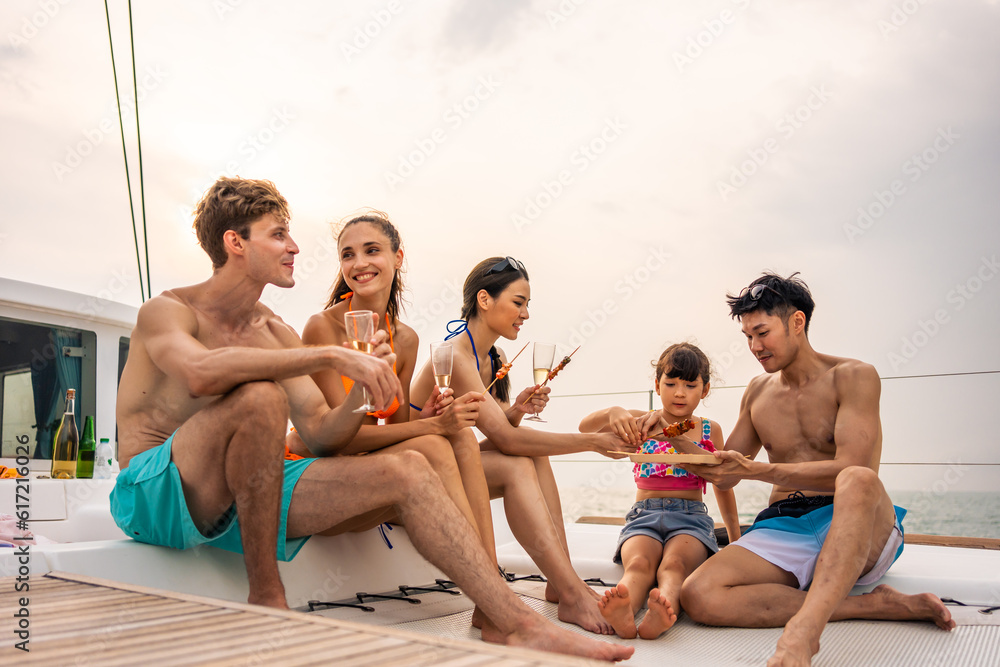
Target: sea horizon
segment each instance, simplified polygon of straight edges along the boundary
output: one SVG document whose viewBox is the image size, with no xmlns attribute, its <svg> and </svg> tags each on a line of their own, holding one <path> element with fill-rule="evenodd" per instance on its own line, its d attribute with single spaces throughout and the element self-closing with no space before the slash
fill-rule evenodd
<svg viewBox="0 0 1000 667">
<path fill-rule="evenodd" d="M 899 490 L 887 489 L 894 504 L 907 510 L 903 523 L 904 532 L 940 536 L 953 536 L 1000 539 L 1000 492 L 972 491 Z M 635 500 L 635 489 L 617 487 L 598 490 L 587 486 L 560 487 L 564 518 L 568 522 L 574 522 L 584 516 L 624 517 Z M 752 523 L 757 513 L 767 506 L 769 486 L 759 482 L 743 482 L 734 488 L 741 524 Z M 711 489 L 704 498 L 709 512 L 717 522 L 722 520 Z"/>
</svg>

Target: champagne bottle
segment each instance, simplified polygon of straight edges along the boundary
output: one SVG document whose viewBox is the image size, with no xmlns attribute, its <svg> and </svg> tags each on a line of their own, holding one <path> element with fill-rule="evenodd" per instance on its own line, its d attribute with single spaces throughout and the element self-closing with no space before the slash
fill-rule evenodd
<svg viewBox="0 0 1000 667">
<path fill-rule="evenodd" d="M 79 435 L 75 420 L 75 389 L 68 389 L 66 395 L 66 403 L 64 415 L 54 437 L 53 446 L 51 477 L 58 479 L 72 479 L 76 477 L 77 457 L 77 451 L 79 443 Z"/>
<path fill-rule="evenodd" d="M 93 475 L 95 450 L 96 446 L 94 424 L 94 418 L 88 415 L 85 419 L 83 434 L 80 440 L 79 448 L 77 459 L 76 477 L 79 479 L 90 479 Z"/>
</svg>

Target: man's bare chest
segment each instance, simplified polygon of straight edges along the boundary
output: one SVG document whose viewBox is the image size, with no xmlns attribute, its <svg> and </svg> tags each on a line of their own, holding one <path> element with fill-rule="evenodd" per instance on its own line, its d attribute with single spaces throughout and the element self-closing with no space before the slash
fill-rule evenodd
<svg viewBox="0 0 1000 667">
<path fill-rule="evenodd" d="M 280 347 L 278 340 L 266 323 L 253 323 L 237 328 L 222 326 L 210 320 L 199 319 L 199 326 L 196 338 L 208 349 L 216 349 L 228 347 L 240 347 L 274 349 Z"/>
<path fill-rule="evenodd" d="M 751 417 L 756 431 L 764 448 L 772 461 L 796 461 L 832 458 L 836 452 L 834 436 L 839 405 L 832 390 L 825 391 L 823 387 L 813 387 L 806 391 L 781 391 L 767 392 L 752 406 Z"/>
</svg>

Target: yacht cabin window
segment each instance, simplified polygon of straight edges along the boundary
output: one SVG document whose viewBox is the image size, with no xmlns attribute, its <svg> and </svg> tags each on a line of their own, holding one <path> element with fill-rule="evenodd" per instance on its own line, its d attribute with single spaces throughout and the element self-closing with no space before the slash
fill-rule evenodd
<svg viewBox="0 0 1000 667">
<path fill-rule="evenodd" d="M 76 422 L 81 434 L 84 416 L 96 414 L 96 336 L 94 332 L 73 328 L 52 326 L 0 317 L 0 446 L 0 458 L 16 458 L 18 444 L 26 444 L 31 459 L 51 459 L 54 433 L 63 415 L 66 389 L 76 389 Z"/>
</svg>

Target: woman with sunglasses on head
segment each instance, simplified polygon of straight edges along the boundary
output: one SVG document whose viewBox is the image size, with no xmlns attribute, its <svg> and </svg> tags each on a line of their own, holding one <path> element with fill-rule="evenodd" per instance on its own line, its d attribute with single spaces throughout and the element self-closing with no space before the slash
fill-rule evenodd
<svg viewBox="0 0 1000 667">
<path fill-rule="evenodd" d="M 523 390 L 512 401 L 509 377 L 505 374 L 490 387 L 490 399 L 481 404 L 476 427 L 488 438 L 481 442 L 482 459 L 491 498 L 504 497 L 504 508 L 513 534 L 547 578 L 546 599 L 559 603 L 559 619 L 607 635 L 614 632 L 597 607 L 598 595 L 577 576 L 570 562 L 558 491 L 547 456 L 588 451 L 600 453 L 619 452 L 618 458 L 636 449 L 611 433 L 559 434 L 518 427 L 524 415 L 542 410 L 547 402 L 549 389 L 533 385 Z M 493 257 L 480 262 L 467 277 L 463 290 L 462 319 L 448 324 L 454 348 L 451 386 L 456 393 L 485 392 L 507 360 L 495 344 L 500 337 L 515 340 L 524 321 L 528 319 L 530 292 L 527 271 L 521 263 L 510 257 Z M 415 376 L 410 394 L 418 403 L 431 397 L 434 385 L 433 370 L 429 361 Z"/>
<path fill-rule="evenodd" d="M 470 428 L 475 423 L 481 399 L 474 395 L 455 398 L 450 390 L 429 393 L 421 410 L 412 414 L 410 409 L 395 403 L 387 410 L 364 414 L 352 412 L 364 402 L 361 387 L 331 370 L 317 373 L 312 376 L 332 407 L 342 406 L 342 435 L 319 450 L 310 450 L 294 430 L 286 440 L 288 458 L 389 453 L 402 450 L 417 450 L 425 456 L 440 476 L 452 500 L 479 532 L 487 552 L 496 557 L 487 486 L 483 475 L 478 444 Z M 345 313 L 369 309 L 377 316 L 379 329 L 385 332 L 395 356 L 393 367 L 407 395 L 417 356 L 418 337 L 415 331 L 398 319 L 403 288 L 401 273 L 403 254 L 399 233 L 383 212 L 369 211 L 350 219 L 344 224 L 337 238 L 341 270 L 325 309 L 309 319 L 303 331 L 302 341 L 308 345 L 351 345 L 345 326 Z M 336 528 L 332 533 L 366 529 L 395 518 L 395 511 L 388 507 L 385 512 Z"/>
</svg>

